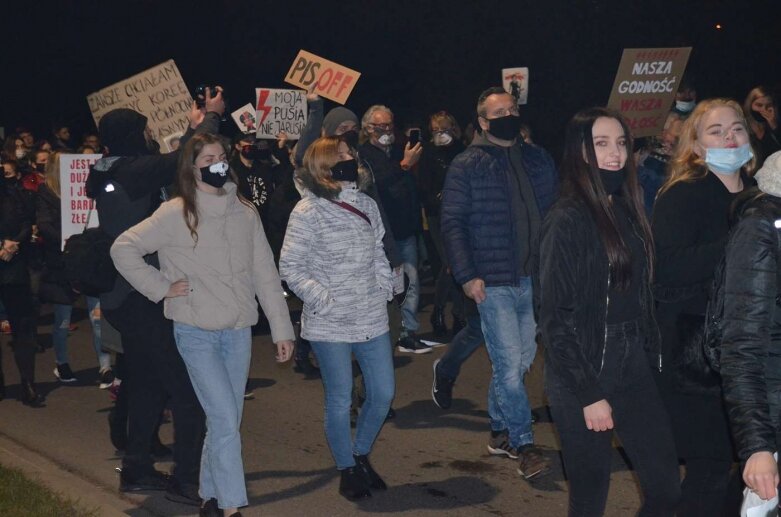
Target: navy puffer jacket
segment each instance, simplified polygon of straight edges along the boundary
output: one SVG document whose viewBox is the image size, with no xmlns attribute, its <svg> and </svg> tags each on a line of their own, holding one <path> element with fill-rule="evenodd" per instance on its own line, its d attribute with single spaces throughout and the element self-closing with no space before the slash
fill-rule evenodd
<svg viewBox="0 0 781 517">
<path fill-rule="evenodd" d="M 446 254 L 454 277 L 461 285 L 475 278 L 481 278 L 487 286 L 517 285 L 521 276 L 519 261 L 520 246 L 537 246 L 537 235 L 533 236 L 532 242 L 519 243 L 511 205 L 511 165 L 507 148 L 490 145 L 472 145 L 455 158 L 451 164 L 445 180 L 441 213 L 441 224 Z M 541 218 L 556 199 L 558 183 L 557 171 L 549 153 L 540 147 L 520 142 L 523 164 L 526 173 L 529 177 Z"/>
</svg>

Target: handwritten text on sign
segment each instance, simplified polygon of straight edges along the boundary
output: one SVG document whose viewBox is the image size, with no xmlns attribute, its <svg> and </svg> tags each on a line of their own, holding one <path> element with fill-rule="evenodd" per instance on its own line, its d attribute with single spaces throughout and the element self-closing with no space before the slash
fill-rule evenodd
<svg viewBox="0 0 781 517">
<path fill-rule="evenodd" d="M 342 104 L 345 103 L 361 74 L 358 72 L 305 51 L 301 49 L 286 76 L 285 82 L 307 89 L 310 85 L 316 81 L 315 93 L 321 96 Z"/>
<path fill-rule="evenodd" d="M 299 139 L 307 119 L 307 106 L 305 92 L 300 90 L 257 88 L 256 93 L 257 128 L 256 137 L 261 138 L 275 138 L 283 130 L 291 140 Z"/>
<path fill-rule="evenodd" d="M 68 237 L 82 232 L 89 219 L 89 227 L 98 227 L 98 222 L 97 212 L 94 208 L 94 201 L 87 197 L 85 191 L 85 184 L 91 165 L 101 158 L 101 154 L 62 154 L 60 158 L 60 176 L 61 220 L 62 248 Z"/>
<path fill-rule="evenodd" d="M 171 135 L 185 132 L 189 123 L 187 117 L 192 101 L 190 93 L 174 61 L 170 60 L 87 96 L 87 100 L 96 125 L 105 114 L 117 108 L 129 108 L 147 117 L 149 126 L 156 141 L 166 150 L 165 138 Z"/>
<path fill-rule="evenodd" d="M 610 97 L 608 106 L 621 112 L 626 118 L 635 137 L 656 136 L 661 134 L 667 115 L 671 107 L 692 48 L 631 49 L 624 50 Z"/>
</svg>

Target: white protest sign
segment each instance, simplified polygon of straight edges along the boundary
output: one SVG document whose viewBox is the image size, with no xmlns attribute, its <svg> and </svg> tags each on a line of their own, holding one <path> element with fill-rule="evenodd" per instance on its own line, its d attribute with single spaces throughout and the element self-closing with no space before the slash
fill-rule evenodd
<svg viewBox="0 0 781 517">
<path fill-rule="evenodd" d="M 156 141 L 166 150 L 165 139 L 172 135 L 185 132 L 189 124 L 187 117 L 192 101 L 190 93 L 174 61 L 168 61 L 86 96 L 96 126 L 105 114 L 117 108 L 129 108 L 147 117 L 149 126 Z"/>
<path fill-rule="evenodd" d="M 306 92 L 302 90 L 256 88 L 256 101 L 257 121 L 258 125 L 256 134 L 257 138 L 276 138 L 281 131 L 285 132 L 289 140 L 295 140 L 299 139 L 307 120 L 307 111 Z"/>
<path fill-rule="evenodd" d="M 241 131 L 245 133 L 253 133 L 257 131 L 257 117 L 255 108 L 251 103 L 249 103 L 230 114 L 232 118 Z"/>
<path fill-rule="evenodd" d="M 98 217 L 97 212 L 94 208 L 94 200 L 87 198 L 85 191 L 85 184 L 89 171 L 90 166 L 101 158 L 101 154 L 61 154 L 60 159 L 60 187 L 61 209 L 61 247 L 64 248 L 65 241 L 72 235 L 80 233 L 84 230 L 89 214 L 89 228 L 98 227 Z"/>
<path fill-rule="evenodd" d="M 508 68 L 502 69 L 502 84 L 504 89 L 514 97 L 516 98 L 518 105 L 526 105 L 528 101 L 529 67 L 519 67 L 517 68 Z"/>
</svg>

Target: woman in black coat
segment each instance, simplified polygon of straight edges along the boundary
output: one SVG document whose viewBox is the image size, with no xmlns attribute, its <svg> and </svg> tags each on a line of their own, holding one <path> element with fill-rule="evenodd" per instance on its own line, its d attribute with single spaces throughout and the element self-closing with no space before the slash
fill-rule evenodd
<svg viewBox="0 0 781 517">
<path fill-rule="evenodd" d="M 779 303 L 781 297 L 781 229 L 781 152 L 777 152 L 768 158 L 756 176 L 758 187 L 741 196 L 742 203 L 737 208 L 740 219 L 733 230 L 726 250 L 724 284 L 724 313 L 722 322 L 721 369 L 724 394 L 739 456 L 744 463 L 743 478 L 747 486 L 759 494 L 762 499 L 769 499 L 776 495 L 779 482 L 778 467 L 773 455 L 781 444 L 781 310 Z"/>
<path fill-rule="evenodd" d="M 21 388 L 20 400 L 25 404 L 35 408 L 43 405 L 43 399 L 37 392 L 34 385 L 35 357 L 37 347 L 36 336 L 36 322 L 27 266 L 25 259 L 25 249 L 31 239 L 32 215 L 20 186 L 15 178 L 4 179 L 0 187 L 0 240 L 2 244 L 0 248 L 0 296 L 8 314 L 12 330 L 12 343 L 15 361 L 20 374 Z M 2 370 L 2 353 L 0 349 L 0 401 L 5 395 L 5 386 Z"/>
<path fill-rule="evenodd" d="M 545 347 L 545 389 L 559 436 L 570 487 L 569 516 L 598 516 L 604 513 L 610 481 L 613 428 L 618 435 L 637 472 L 644 498 L 640 516 L 672 516 L 680 495 L 678 467 L 670 424 L 651 372 L 651 365 L 658 368 L 659 336 L 653 313 L 650 279 L 653 271 L 653 244 L 635 168 L 627 150 L 633 148 L 629 128 L 619 114 L 599 107 L 576 113 L 567 128 L 562 166 L 562 195 L 546 217 L 542 227 L 539 263 L 534 287 L 541 340 Z"/>
<path fill-rule="evenodd" d="M 749 140 L 746 120 L 740 107 L 734 100 L 711 99 L 700 102 L 684 124 L 677 149 L 670 163 L 668 179 L 662 187 L 655 203 L 652 226 L 656 245 L 656 276 L 654 289 L 657 305 L 657 317 L 662 335 L 662 351 L 663 369 L 657 380 L 669 413 L 675 436 L 678 455 L 686 463 L 686 474 L 682 486 L 681 515 L 720 515 L 730 503 L 727 495 L 735 495 L 738 502 L 740 493 L 727 491 L 734 454 L 718 376 L 710 370 L 702 353 L 701 335 L 704 328 L 704 316 L 715 269 L 723 255 L 729 230 L 729 209 L 736 196 L 754 181 L 750 178 L 755 163 Z"/>
</svg>

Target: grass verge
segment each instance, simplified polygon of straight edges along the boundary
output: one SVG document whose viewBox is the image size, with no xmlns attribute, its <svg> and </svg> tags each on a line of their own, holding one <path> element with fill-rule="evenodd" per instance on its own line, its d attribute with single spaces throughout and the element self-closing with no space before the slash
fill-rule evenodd
<svg viewBox="0 0 781 517">
<path fill-rule="evenodd" d="M 4 516 L 25 517 L 98 517 L 97 509 L 90 510 L 81 507 L 77 501 L 52 491 L 39 483 L 31 480 L 18 470 L 6 468 L 0 465 L 0 515 Z"/>
</svg>

